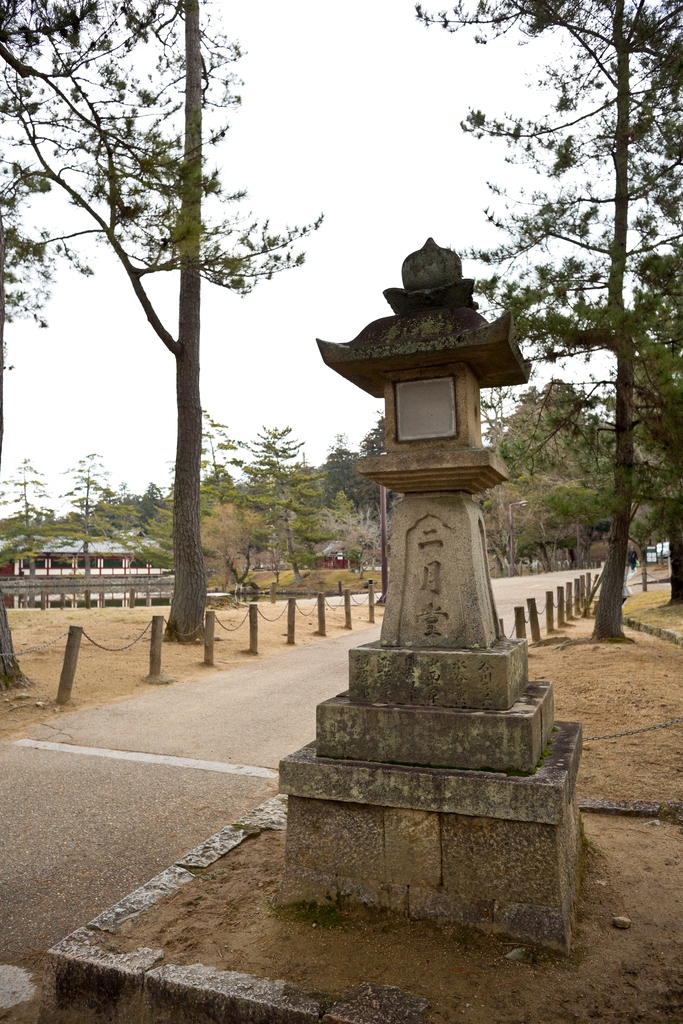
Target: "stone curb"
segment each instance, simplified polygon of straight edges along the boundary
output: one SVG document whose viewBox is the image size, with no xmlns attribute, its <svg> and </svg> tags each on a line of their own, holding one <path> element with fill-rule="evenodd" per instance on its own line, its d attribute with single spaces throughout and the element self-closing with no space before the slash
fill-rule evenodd
<svg viewBox="0 0 683 1024">
<path fill-rule="evenodd" d="M 623 621 L 625 625 L 637 631 L 643 632 L 679 646 L 683 648 L 683 634 L 676 631 L 663 628 L 626 616 Z"/>
<path fill-rule="evenodd" d="M 43 994 L 38 1021 L 43 1024 L 151 1024 L 322 1024 L 424 1024 L 423 1012 L 429 1005 L 426 1000 L 412 998 L 397 988 L 366 983 L 333 1004 L 323 1005 L 287 981 L 266 979 L 231 971 L 222 971 L 199 964 L 185 966 L 161 963 L 163 951 L 144 947 L 125 954 L 112 954 L 99 947 L 97 932 L 115 932 L 125 921 L 130 920 L 197 877 L 186 868 L 206 868 L 252 835 L 265 830 L 286 829 L 286 796 L 279 794 L 253 810 L 239 822 L 226 826 L 144 885 L 53 946 L 47 953 Z"/>
<path fill-rule="evenodd" d="M 584 813 L 593 813 L 634 817 L 653 818 L 675 816 L 683 825 L 683 803 L 677 802 L 614 801 L 602 799 L 579 799 L 579 810 Z"/>
</svg>

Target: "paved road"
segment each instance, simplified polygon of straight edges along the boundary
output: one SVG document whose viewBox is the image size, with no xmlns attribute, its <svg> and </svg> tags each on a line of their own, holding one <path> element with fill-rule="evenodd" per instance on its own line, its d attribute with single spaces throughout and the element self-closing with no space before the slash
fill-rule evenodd
<svg viewBox="0 0 683 1024">
<path fill-rule="evenodd" d="M 6 824 L 0 829 L 0 962 L 15 959 L 23 950 L 44 948 L 92 917 L 218 829 L 276 792 L 275 780 L 151 763 L 142 763 L 0 743 L 0 820 Z M 196 681 L 151 692 L 123 703 L 71 713 L 28 732 L 34 740 L 199 759 L 235 765 L 276 767 L 280 758 L 314 738 L 316 704 L 346 688 L 348 648 L 377 638 L 377 626 Z M 510 632 L 514 606 L 535 595 L 542 606 L 545 592 L 575 577 L 576 573 L 555 574 L 492 581 L 499 612 Z"/>
<path fill-rule="evenodd" d="M 168 689 L 154 688 L 144 695 L 116 704 L 76 712 L 28 731 L 33 738 L 94 747 L 106 747 L 277 768 L 280 758 L 309 742 L 315 735 L 315 705 L 347 688 L 348 648 L 378 638 L 378 626 L 279 655 Z"/>
</svg>

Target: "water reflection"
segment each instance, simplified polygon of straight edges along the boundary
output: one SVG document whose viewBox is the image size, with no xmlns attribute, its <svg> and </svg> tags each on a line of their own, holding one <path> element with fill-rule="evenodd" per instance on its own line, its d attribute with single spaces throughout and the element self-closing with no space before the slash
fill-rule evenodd
<svg viewBox="0 0 683 1024">
<path fill-rule="evenodd" d="M 114 591 L 104 592 L 90 591 L 89 608 L 121 608 L 170 606 L 173 592 L 166 590 L 143 591 L 128 592 Z M 85 592 L 78 593 L 74 592 L 62 593 L 53 591 L 41 593 L 32 592 L 3 594 L 5 607 L 9 609 L 40 609 L 87 608 Z"/>
</svg>

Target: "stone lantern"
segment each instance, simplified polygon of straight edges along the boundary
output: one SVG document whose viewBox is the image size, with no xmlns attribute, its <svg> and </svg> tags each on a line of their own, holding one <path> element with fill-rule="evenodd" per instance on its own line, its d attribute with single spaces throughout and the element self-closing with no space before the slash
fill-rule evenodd
<svg viewBox="0 0 683 1024">
<path fill-rule="evenodd" d="M 578 813 L 574 788 L 580 755 L 580 725 L 554 722 L 552 682 L 528 682 L 527 641 L 502 636 L 490 582 L 484 522 L 474 495 L 507 479 L 505 465 L 481 443 L 480 388 L 526 383 L 530 371 L 516 347 L 510 314 L 488 324 L 472 303 L 473 280 L 463 279 L 459 257 L 431 240 L 404 261 L 403 288 L 384 291 L 395 315 L 372 322 L 349 344 L 318 343 L 325 364 L 374 396 L 385 398 L 387 453 L 358 462 L 359 473 L 405 496 L 394 512 L 391 528 L 391 575 L 380 641 L 350 650 L 349 691 L 318 706 L 316 742 L 280 763 L 281 789 L 290 796 L 285 870 L 279 896 L 280 903 L 354 900 L 423 918 L 440 919 L 568 950 L 578 867 Z"/>
</svg>

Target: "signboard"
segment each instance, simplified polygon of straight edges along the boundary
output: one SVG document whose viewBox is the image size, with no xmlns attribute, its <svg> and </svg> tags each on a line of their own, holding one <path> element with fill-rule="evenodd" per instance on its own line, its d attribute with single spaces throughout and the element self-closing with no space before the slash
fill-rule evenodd
<svg viewBox="0 0 683 1024">
<path fill-rule="evenodd" d="M 655 546 L 648 546 L 646 549 L 646 564 L 655 564 L 658 562 L 657 549 Z"/>
</svg>

